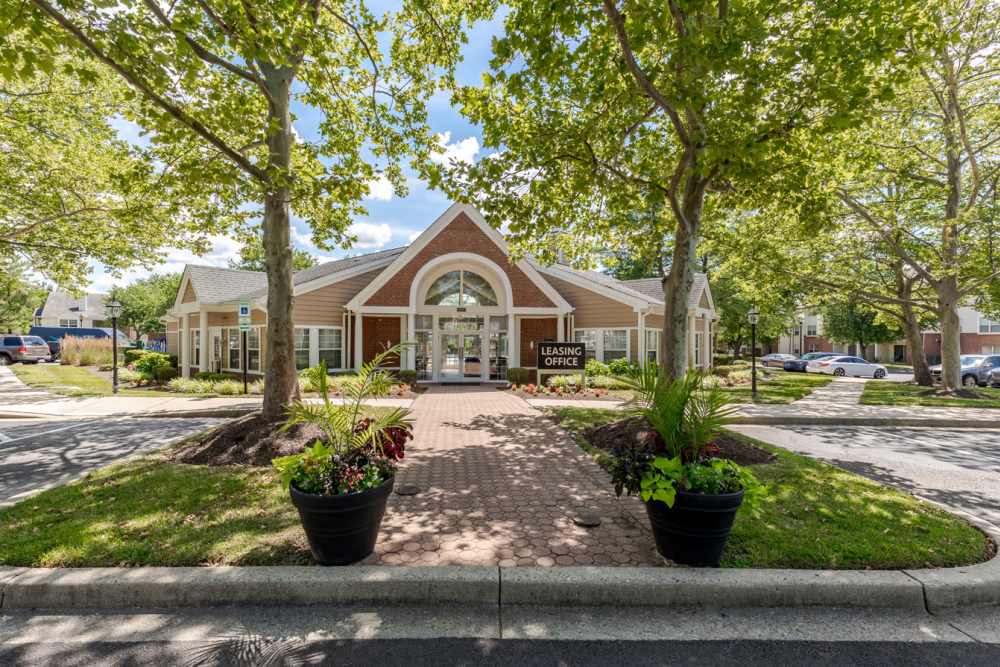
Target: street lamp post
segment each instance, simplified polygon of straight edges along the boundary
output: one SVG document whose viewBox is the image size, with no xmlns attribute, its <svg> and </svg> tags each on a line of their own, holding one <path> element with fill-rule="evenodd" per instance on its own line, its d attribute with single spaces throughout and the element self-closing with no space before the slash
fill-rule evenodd
<svg viewBox="0 0 1000 667">
<path fill-rule="evenodd" d="M 752 383 L 752 398 L 756 401 L 757 395 L 756 357 L 756 328 L 759 318 L 759 312 L 754 305 L 747 315 L 748 320 L 751 325 L 751 347 Z"/>
<path fill-rule="evenodd" d="M 113 295 L 110 300 L 105 304 L 105 311 L 110 316 L 112 324 L 112 347 L 113 355 L 112 372 L 113 394 L 118 394 L 118 356 L 117 321 L 122 309 L 122 305 Z"/>
</svg>

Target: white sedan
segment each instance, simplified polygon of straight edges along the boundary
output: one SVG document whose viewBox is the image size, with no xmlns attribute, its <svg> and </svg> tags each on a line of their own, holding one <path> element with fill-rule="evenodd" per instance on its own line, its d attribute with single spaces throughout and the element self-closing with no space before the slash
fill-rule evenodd
<svg viewBox="0 0 1000 667">
<path fill-rule="evenodd" d="M 885 366 L 871 363 L 859 357 L 845 356 L 834 356 L 815 360 L 809 362 L 806 367 L 806 372 L 830 374 L 841 377 L 845 376 L 866 377 L 877 379 L 883 379 L 887 373 Z"/>
</svg>

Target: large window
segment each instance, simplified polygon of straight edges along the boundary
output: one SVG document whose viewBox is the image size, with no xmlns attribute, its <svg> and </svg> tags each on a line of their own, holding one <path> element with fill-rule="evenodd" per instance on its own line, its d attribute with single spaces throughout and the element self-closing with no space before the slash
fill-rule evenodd
<svg viewBox="0 0 1000 667">
<path fill-rule="evenodd" d="M 200 329 L 193 329 L 191 332 L 192 366 L 200 366 L 200 353 L 201 349 L 200 338 Z"/>
<path fill-rule="evenodd" d="M 294 337 L 295 341 L 295 357 L 296 369 L 301 370 L 310 367 L 310 329 L 306 328 L 296 328 Z"/>
<path fill-rule="evenodd" d="M 227 343 L 227 368 L 234 370 L 241 370 L 242 366 L 240 355 L 240 332 L 238 328 L 223 329 Z"/>
<path fill-rule="evenodd" d="M 981 318 L 979 324 L 979 333 L 1000 333 L 1000 320 L 993 320 L 986 318 Z"/>
<path fill-rule="evenodd" d="M 428 290 L 424 305 L 465 307 L 472 306 L 497 306 L 498 302 L 496 294 L 489 282 L 478 274 L 468 271 L 450 271 L 437 278 Z"/>
<path fill-rule="evenodd" d="M 817 336 L 818 329 L 816 323 L 811 323 L 806 325 L 806 336 Z"/>
<path fill-rule="evenodd" d="M 588 359 L 593 358 L 605 362 L 620 358 L 628 358 L 628 343 L 629 331 L 625 329 L 574 329 L 574 341 L 586 343 L 586 355 Z"/>
<path fill-rule="evenodd" d="M 623 329 L 609 329 L 604 331 L 603 360 L 606 362 L 614 359 L 625 358 L 628 354 L 628 331 Z"/>
<path fill-rule="evenodd" d="M 318 360 L 325 361 L 327 369 L 339 369 L 343 367 L 342 362 L 342 331 L 338 328 L 317 328 L 318 340 Z"/>
<path fill-rule="evenodd" d="M 661 332 L 658 330 L 650 330 L 648 328 L 645 332 L 645 349 L 647 361 L 655 363 L 658 362 L 658 357 L 660 337 Z"/>
<path fill-rule="evenodd" d="M 694 337 L 694 366 L 701 366 L 701 346 L 702 332 L 696 331 L 692 331 L 691 333 Z"/>
<path fill-rule="evenodd" d="M 259 372 L 261 368 L 260 337 L 260 328 L 253 327 L 247 333 L 247 343 L 248 371 L 254 371 Z"/>
<path fill-rule="evenodd" d="M 76 319 L 59 319 L 59 327 L 70 328 L 77 328 L 79 325 L 79 321 Z"/>
</svg>

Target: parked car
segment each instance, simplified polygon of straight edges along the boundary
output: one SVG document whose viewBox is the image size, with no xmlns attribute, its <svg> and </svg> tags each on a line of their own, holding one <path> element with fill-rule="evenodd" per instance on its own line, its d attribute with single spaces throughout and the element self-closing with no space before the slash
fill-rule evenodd
<svg viewBox="0 0 1000 667">
<path fill-rule="evenodd" d="M 991 370 L 989 377 L 989 384 L 991 387 L 1000 388 L 1000 368 L 995 368 Z"/>
<path fill-rule="evenodd" d="M 967 387 L 986 386 L 992 381 L 990 377 L 994 369 L 1000 368 L 1000 355 L 960 355 L 960 375 L 962 384 Z M 942 366 L 938 364 L 929 368 L 933 382 L 940 382 L 942 378 Z"/>
<path fill-rule="evenodd" d="M 51 356 L 48 346 L 41 337 L 30 335 L 3 335 L 0 339 L 0 367 L 18 362 L 27 363 L 35 363 L 50 360 Z"/>
<path fill-rule="evenodd" d="M 774 366 L 783 367 L 784 362 L 796 359 L 795 355 L 790 354 L 772 353 L 762 357 L 761 360 L 762 365 L 766 367 Z"/>
<path fill-rule="evenodd" d="M 797 359 L 788 360 L 783 363 L 783 370 L 797 372 L 806 372 L 808 362 L 815 360 L 835 356 L 839 356 L 835 353 L 829 352 L 810 352 Z"/>
<path fill-rule="evenodd" d="M 112 328 L 64 327 L 32 326 L 28 334 L 40 337 L 47 343 L 52 360 L 59 359 L 62 339 L 68 336 L 80 338 L 111 338 Z M 119 346 L 123 349 L 133 345 L 132 341 L 123 333 L 119 329 L 117 333 Z"/>
<path fill-rule="evenodd" d="M 806 368 L 807 372 L 830 374 L 840 377 L 846 376 L 861 377 L 870 377 L 876 379 L 883 379 L 887 373 L 885 366 L 869 362 L 859 357 L 845 356 L 832 356 L 809 361 Z"/>
</svg>

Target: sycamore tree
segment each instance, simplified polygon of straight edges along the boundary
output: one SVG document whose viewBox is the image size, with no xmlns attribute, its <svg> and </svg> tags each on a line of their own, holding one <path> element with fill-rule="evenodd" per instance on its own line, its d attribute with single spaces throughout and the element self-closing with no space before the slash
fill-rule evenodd
<svg viewBox="0 0 1000 667">
<path fill-rule="evenodd" d="M 43 286 L 27 278 L 29 268 L 24 260 L 5 258 L 0 260 L 0 332 L 26 332 L 33 322 L 34 312 L 45 302 L 46 292 Z"/>
<path fill-rule="evenodd" d="M 932 296 L 934 317 L 940 330 L 944 386 L 952 392 L 961 389 L 959 306 L 991 303 L 1000 277 L 1000 262 L 996 256 L 995 194 L 1000 168 L 1000 3 L 995 0 L 943 0 L 930 7 L 930 29 L 907 40 L 907 48 L 920 65 L 893 100 L 873 107 L 873 121 L 850 141 L 832 143 L 819 163 L 824 167 L 814 181 L 815 188 L 835 202 L 831 209 L 846 233 L 875 241 L 873 245 L 884 250 L 886 266 L 896 266 L 903 280 L 924 285 Z M 923 299 L 905 296 L 899 302 L 920 309 Z"/>
<path fill-rule="evenodd" d="M 425 123 L 427 98 L 448 76 L 460 48 L 462 15 L 457 2 L 445 6 L 431 0 L 404 0 L 396 12 L 378 17 L 360 0 L 205 0 L 173 2 L 162 0 L 122 0 L 113 3 L 82 0 L 16 0 L 2 4 L 0 20 L 16 21 L 38 37 L 36 48 L 3 55 L 26 66 L 45 61 L 48 46 L 75 47 L 126 81 L 137 105 L 132 119 L 149 132 L 151 146 L 173 157 L 173 168 L 193 182 L 224 184 L 227 195 L 263 209 L 262 233 L 268 282 L 265 390 L 262 410 L 265 418 L 278 419 L 297 390 L 294 364 L 292 266 L 289 220 L 293 212 L 310 223 L 317 246 L 349 242 L 348 226 L 380 169 L 398 191 L 405 189 L 401 164 L 407 157 L 426 158 L 436 143 Z M 293 102 L 321 111 L 317 139 L 299 139 L 293 127 Z"/>
<path fill-rule="evenodd" d="M 583 261 L 589 249 L 648 239 L 672 239 L 668 272 L 662 277 L 666 312 L 660 354 L 664 374 L 675 377 L 686 372 L 687 302 L 696 265 L 706 200 L 749 189 L 759 193 L 796 154 L 805 138 L 828 135 L 855 124 L 874 100 L 888 98 L 901 63 L 898 54 L 911 27 L 919 22 L 922 3 L 915 0 L 844 0 L 836 3 L 795 0 L 608 0 L 600 1 L 526 0 L 512 3 L 504 19 L 505 35 L 494 42 L 491 67 L 480 86 L 462 88 L 454 96 L 466 116 L 483 127 L 484 144 L 497 152 L 474 165 L 449 171 L 445 177 L 452 192 L 486 210 L 495 225 L 505 224 L 515 248 L 550 260 L 555 249 Z M 659 215 L 637 216 L 635 211 L 658 211 Z"/>
<path fill-rule="evenodd" d="M 240 249 L 238 258 L 233 259 L 228 262 L 230 268 L 247 271 L 266 272 L 266 256 L 262 236 L 254 230 L 254 233 L 247 235 Z M 317 262 L 316 258 L 307 251 L 292 248 L 292 271 L 295 272 L 315 266 Z"/>
<path fill-rule="evenodd" d="M 0 52 L 0 261 L 22 263 L 67 289 L 83 288 L 90 263 L 96 261 L 112 271 L 159 260 L 157 250 L 165 245 L 203 251 L 208 232 L 218 229 L 220 217 L 227 213 L 226 201 L 204 185 L 193 189 L 178 183 L 170 166 L 165 163 L 157 170 L 142 149 L 121 139 L 113 123 L 129 112 L 124 86 L 105 72 L 89 72 L 87 77 L 76 76 L 79 58 L 63 52 L 41 62 L 38 68 L 23 63 L 19 69 L 12 54 L 30 50 L 30 38 L 0 21 L 5 40 Z"/>
<path fill-rule="evenodd" d="M 155 333 L 164 330 L 162 319 L 173 305 L 180 285 L 181 274 L 153 274 L 147 277 L 136 280 L 125 287 L 114 291 L 114 295 L 122 305 L 119 320 L 123 326 L 133 329 L 140 335 Z"/>
</svg>

